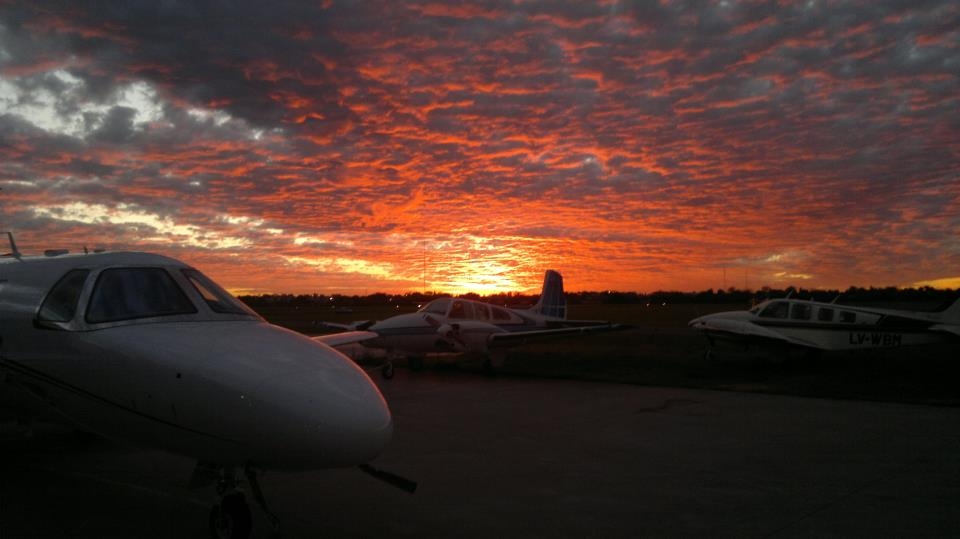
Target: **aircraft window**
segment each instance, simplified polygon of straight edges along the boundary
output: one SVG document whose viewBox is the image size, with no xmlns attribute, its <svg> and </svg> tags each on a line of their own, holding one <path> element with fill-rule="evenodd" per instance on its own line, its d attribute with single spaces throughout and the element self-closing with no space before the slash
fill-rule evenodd
<svg viewBox="0 0 960 539">
<path fill-rule="evenodd" d="M 89 273 L 89 270 L 72 270 L 63 276 L 52 288 L 43 302 L 38 313 L 38 320 L 54 322 L 67 322 L 73 319 L 84 284 Z"/>
<path fill-rule="evenodd" d="M 452 319 L 471 319 L 473 316 L 473 312 L 472 305 L 469 303 L 464 301 L 454 300 L 448 317 Z"/>
<path fill-rule="evenodd" d="M 845 323 L 851 323 L 851 324 L 856 322 L 856 314 L 852 312 L 844 311 L 840 311 L 839 318 L 840 322 Z"/>
<path fill-rule="evenodd" d="M 812 312 L 812 308 L 810 305 L 802 303 L 794 303 L 791 307 L 791 311 L 790 315 L 791 319 L 800 320 L 810 320 Z"/>
<path fill-rule="evenodd" d="M 163 268 L 115 268 L 102 271 L 98 277 L 87 308 L 86 319 L 88 323 L 98 323 L 119 321 L 140 318 L 197 313 L 196 308 L 170 275 Z"/>
<path fill-rule="evenodd" d="M 818 320 L 821 321 L 829 322 L 833 320 L 834 310 L 829 308 L 820 308 L 818 314 Z"/>
<path fill-rule="evenodd" d="M 500 308 L 492 307 L 492 316 L 493 320 L 498 321 L 510 321 L 511 317 L 508 312 Z"/>
<path fill-rule="evenodd" d="M 215 283 L 197 270 L 191 269 L 184 269 L 182 272 L 202 297 L 207 304 L 214 312 L 226 314 L 232 314 L 255 315 L 249 308 L 220 287 Z"/>
<path fill-rule="evenodd" d="M 488 306 L 484 304 L 480 303 L 475 303 L 474 307 L 476 319 L 485 321 L 490 319 L 490 315 Z"/>
<path fill-rule="evenodd" d="M 435 300 L 425 306 L 421 311 L 428 313 L 434 314 L 445 315 L 449 307 L 450 303 L 450 299 L 445 298 L 441 299 Z"/>
<path fill-rule="evenodd" d="M 772 303 L 765 308 L 763 310 L 760 314 L 761 317 L 770 318 L 776 318 L 783 319 L 787 318 L 789 309 L 789 302 L 778 301 Z"/>
</svg>

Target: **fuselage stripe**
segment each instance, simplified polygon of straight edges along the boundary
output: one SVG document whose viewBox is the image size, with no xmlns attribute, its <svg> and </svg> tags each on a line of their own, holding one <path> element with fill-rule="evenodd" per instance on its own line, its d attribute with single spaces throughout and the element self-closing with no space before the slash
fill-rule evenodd
<svg viewBox="0 0 960 539">
<path fill-rule="evenodd" d="M 181 430 L 207 437 L 227 442 L 239 444 L 238 441 L 188 427 L 156 417 L 117 403 L 111 400 L 78 387 L 16 361 L 0 357 L 0 367 L 41 382 L 75 394 L 82 397 L 119 409 L 137 416 L 156 422 Z"/>
</svg>

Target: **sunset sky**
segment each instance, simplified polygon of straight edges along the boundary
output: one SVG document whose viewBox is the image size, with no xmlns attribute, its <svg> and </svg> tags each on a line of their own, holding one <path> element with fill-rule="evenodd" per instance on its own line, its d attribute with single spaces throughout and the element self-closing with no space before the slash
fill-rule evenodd
<svg viewBox="0 0 960 539">
<path fill-rule="evenodd" d="M 82 246 L 156 251 L 191 263 L 236 293 L 361 293 L 436 290 L 451 292 L 536 291 L 547 267 L 562 271 L 567 289 L 641 291 L 774 286 L 832 287 L 932 284 L 960 288 L 960 2 L 907 0 L 738 2 L 607 1 L 369 2 L 256 1 L 0 2 L 0 230 L 13 230 L 24 253 Z"/>
</svg>

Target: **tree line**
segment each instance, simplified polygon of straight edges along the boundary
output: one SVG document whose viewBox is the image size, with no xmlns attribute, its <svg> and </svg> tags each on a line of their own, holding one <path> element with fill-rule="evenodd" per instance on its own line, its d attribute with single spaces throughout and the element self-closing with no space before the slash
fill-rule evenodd
<svg viewBox="0 0 960 539">
<path fill-rule="evenodd" d="M 942 303 L 951 302 L 960 296 L 960 289 L 938 289 L 930 287 L 909 288 L 887 287 L 850 287 L 845 290 L 831 289 L 810 289 L 791 287 L 780 289 L 765 287 L 758 290 L 748 290 L 733 288 L 692 292 L 673 291 L 637 292 L 602 291 L 566 292 L 567 303 L 571 305 L 588 304 L 649 304 L 653 305 L 672 304 L 754 304 L 768 299 L 788 297 L 829 302 L 835 300 L 839 303 Z M 326 294 L 273 294 L 240 296 L 240 299 L 252 307 L 275 305 L 282 306 L 310 306 L 327 305 L 335 307 L 377 306 L 388 305 L 422 305 L 439 298 L 450 296 L 439 292 L 412 292 L 403 294 L 376 293 L 362 296 L 358 295 Z M 524 294 L 511 292 L 482 296 L 472 293 L 457 296 L 495 304 L 510 306 L 527 306 L 535 303 L 540 294 Z"/>
</svg>

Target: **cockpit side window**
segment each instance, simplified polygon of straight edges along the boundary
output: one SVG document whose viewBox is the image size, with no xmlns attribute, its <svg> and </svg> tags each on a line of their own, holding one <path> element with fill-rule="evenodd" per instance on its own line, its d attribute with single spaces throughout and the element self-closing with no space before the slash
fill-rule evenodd
<svg viewBox="0 0 960 539">
<path fill-rule="evenodd" d="M 101 323 L 151 317 L 196 313 L 197 309 L 169 273 L 161 268 L 110 268 L 102 271 L 97 279 L 87 308 L 86 319 L 87 323 Z"/>
<path fill-rule="evenodd" d="M 790 315 L 791 319 L 800 320 L 810 320 L 812 312 L 812 308 L 811 305 L 804 303 L 794 303 L 791 307 Z"/>
<path fill-rule="evenodd" d="M 246 306 L 200 272 L 194 269 L 184 269 L 182 272 L 212 310 L 217 313 L 228 314 L 236 314 L 258 316 Z"/>
<path fill-rule="evenodd" d="M 454 300 L 450 311 L 448 317 L 452 319 L 471 319 L 473 313 L 472 306 L 470 303 L 460 300 Z"/>
<path fill-rule="evenodd" d="M 39 320 L 51 322 L 68 322 L 74 318 L 83 287 L 89 274 L 89 270 L 78 269 L 69 271 L 53 286 L 42 303 L 37 316 Z"/>
</svg>

